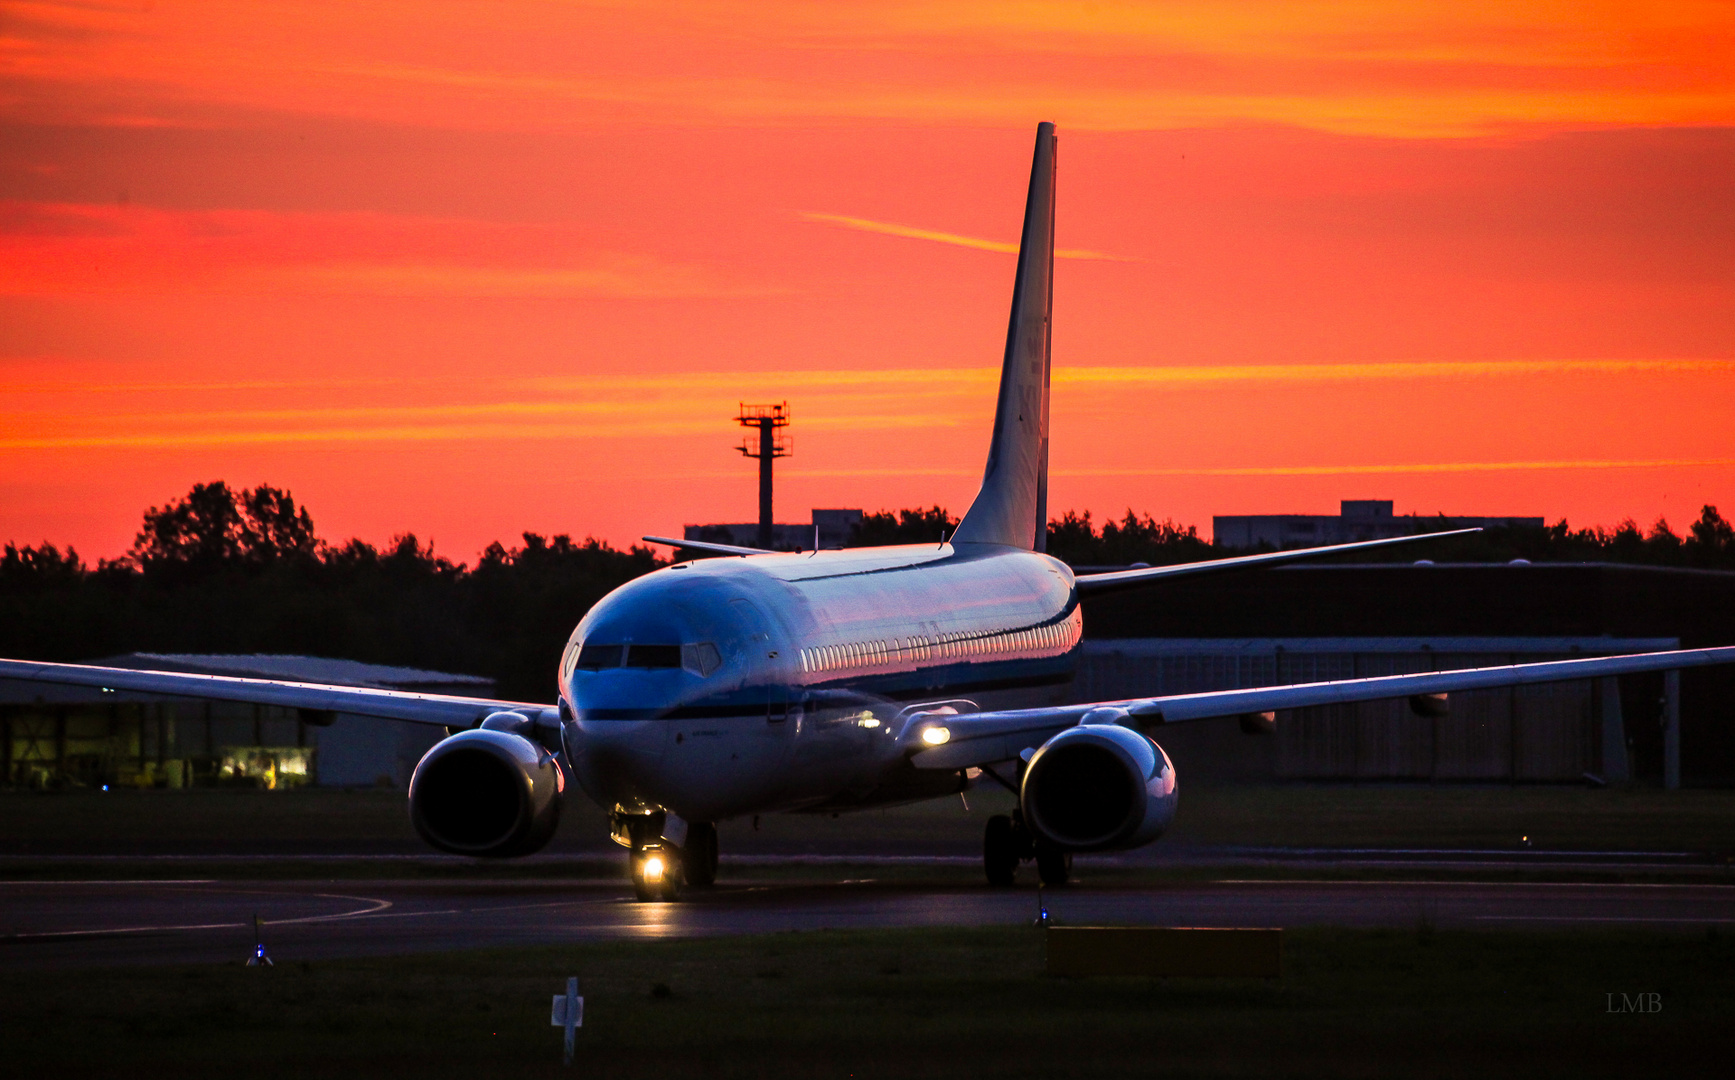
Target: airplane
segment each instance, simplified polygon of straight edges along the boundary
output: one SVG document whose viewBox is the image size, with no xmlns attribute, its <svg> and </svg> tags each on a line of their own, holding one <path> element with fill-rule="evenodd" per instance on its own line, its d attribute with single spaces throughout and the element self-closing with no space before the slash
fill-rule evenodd
<svg viewBox="0 0 1735 1080">
<path fill-rule="evenodd" d="M 472 856 L 513 857 L 537 851 L 551 839 L 571 784 L 606 809 L 640 901 L 674 900 L 683 885 L 708 886 L 718 870 L 717 821 L 772 812 L 841 812 L 952 795 L 986 779 L 1013 792 L 1018 808 L 985 824 L 983 867 L 990 885 L 1011 886 L 1021 863 L 1034 862 L 1042 883 L 1065 883 L 1073 854 L 1135 848 L 1159 838 L 1174 816 L 1178 795 L 1175 767 L 1152 735 L 1170 723 L 1238 717 L 1245 728 L 1269 728 L 1278 710 L 1404 697 L 1420 712 L 1461 691 L 1735 662 L 1733 646 L 1072 704 L 1018 707 L 1019 696 L 1068 682 L 1084 636 L 1081 598 L 1183 576 L 1232 572 L 1455 535 L 1466 530 L 1239 556 L 1196 563 L 1080 573 L 1045 553 L 1056 138 L 1052 123 L 1038 126 L 995 416 L 982 486 L 952 535 L 940 543 L 785 553 L 656 537 L 645 540 L 723 556 L 674 563 L 621 586 L 594 605 L 569 636 L 556 673 L 557 705 L 230 677 L 0 659 L 0 678 L 29 683 L 40 696 L 68 686 L 296 708 L 317 719 L 341 713 L 445 726 L 448 734 L 419 761 L 409 789 L 409 813 L 420 836 L 435 849 Z"/>
</svg>

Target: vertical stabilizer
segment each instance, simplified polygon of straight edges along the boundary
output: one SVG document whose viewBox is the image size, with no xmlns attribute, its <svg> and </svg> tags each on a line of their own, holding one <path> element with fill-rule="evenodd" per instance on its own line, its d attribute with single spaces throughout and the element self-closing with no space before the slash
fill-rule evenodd
<svg viewBox="0 0 1735 1080">
<path fill-rule="evenodd" d="M 991 444 L 981 489 L 954 534 L 954 543 L 987 543 L 1043 551 L 1046 539 L 1051 316 L 1056 138 L 1053 123 L 1039 123 L 1019 254 L 1014 293 Z"/>
</svg>

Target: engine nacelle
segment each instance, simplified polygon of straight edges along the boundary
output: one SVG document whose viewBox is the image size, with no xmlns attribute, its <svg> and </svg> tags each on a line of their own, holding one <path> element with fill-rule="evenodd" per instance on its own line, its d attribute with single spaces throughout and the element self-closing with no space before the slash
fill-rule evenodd
<svg viewBox="0 0 1735 1080">
<path fill-rule="evenodd" d="M 1165 752 L 1154 741 L 1124 726 L 1087 722 L 1055 735 L 1030 756 L 1022 784 L 1020 802 L 1025 823 L 1038 837 L 1072 852 L 1136 847 L 1156 839 L 1172 820 L 1177 799 L 1175 771 Z"/>
<path fill-rule="evenodd" d="M 564 781 L 560 766 L 546 749 L 516 732 L 478 728 L 451 736 L 434 746 L 418 763 L 411 781 L 409 797 L 412 823 L 424 840 L 442 851 L 475 856 L 498 857 L 525 855 L 543 848 L 556 829 Z"/>
</svg>

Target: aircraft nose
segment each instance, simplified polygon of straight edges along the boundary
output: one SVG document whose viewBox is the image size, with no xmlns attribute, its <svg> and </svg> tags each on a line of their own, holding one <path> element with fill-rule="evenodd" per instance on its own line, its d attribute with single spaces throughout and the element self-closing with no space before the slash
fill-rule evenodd
<svg viewBox="0 0 1735 1080">
<path fill-rule="evenodd" d="M 667 746 L 669 724 L 658 720 L 597 720 L 580 717 L 578 723 L 583 751 L 623 758 L 653 762 L 662 758 Z"/>
<path fill-rule="evenodd" d="M 586 791 L 604 805 L 648 797 L 649 790 L 655 785 L 657 768 L 667 750 L 670 726 L 667 722 L 655 720 L 609 720 L 587 719 L 581 716 L 576 722 L 578 731 L 573 762 L 577 778 Z"/>
</svg>

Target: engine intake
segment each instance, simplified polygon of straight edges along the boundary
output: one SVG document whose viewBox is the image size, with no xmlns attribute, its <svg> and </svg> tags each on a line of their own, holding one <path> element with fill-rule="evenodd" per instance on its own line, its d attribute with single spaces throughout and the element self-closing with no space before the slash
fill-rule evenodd
<svg viewBox="0 0 1735 1080">
<path fill-rule="evenodd" d="M 564 780 L 559 764 L 542 746 L 514 732 L 478 728 L 451 736 L 434 746 L 419 762 L 411 780 L 409 800 L 412 823 L 424 840 L 439 850 L 472 856 L 503 857 L 529 854 L 543 847 L 553 835 L 558 819 Z"/>
<path fill-rule="evenodd" d="M 1025 770 L 1020 800 L 1025 822 L 1039 837 L 1067 850 L 1082 851 L 1137 847 L 1157 838 L 1172 820 L 1176 801 L 1176 772 L 1164 751 L 1154 741 L 1128 728 L 1110 724 L 1086 723 L 1055 735 L 1032 755 Z"/>
</svg>

